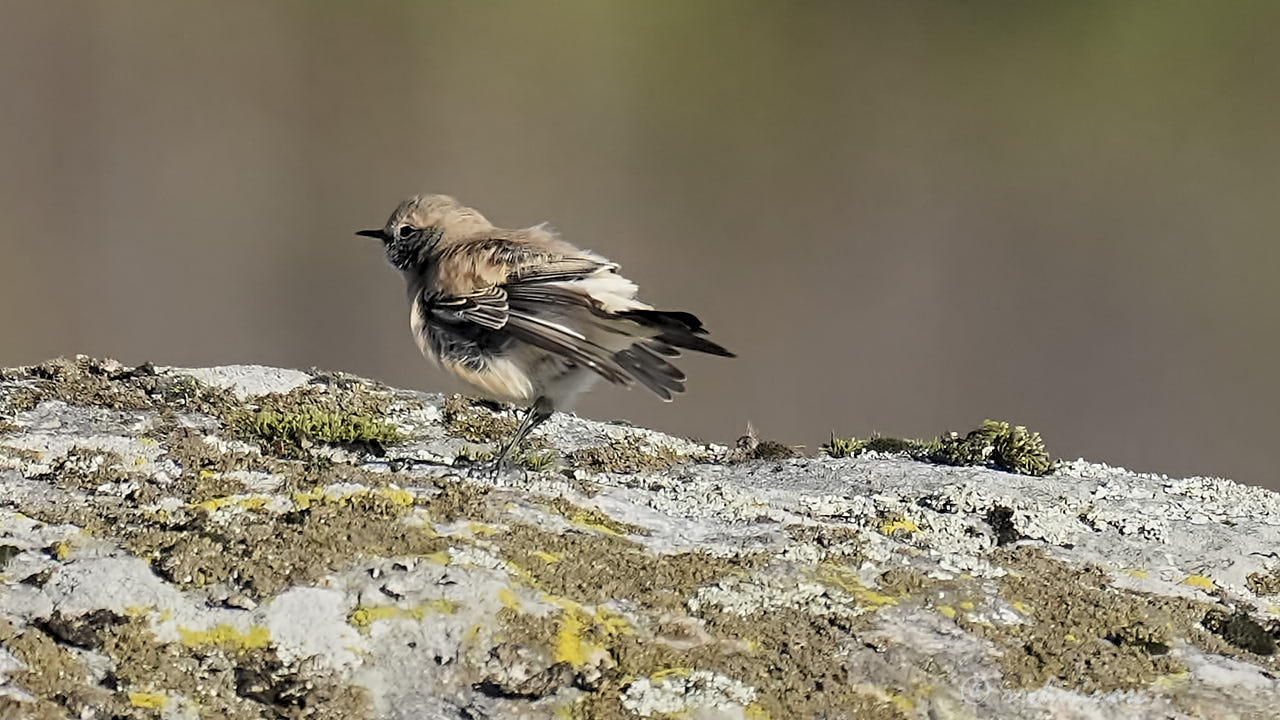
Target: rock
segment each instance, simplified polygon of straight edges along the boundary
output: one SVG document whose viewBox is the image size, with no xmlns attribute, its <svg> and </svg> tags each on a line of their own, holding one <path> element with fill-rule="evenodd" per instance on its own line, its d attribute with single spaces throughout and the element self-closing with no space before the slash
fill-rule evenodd
<svg viewBox="0 0 1280 720">
<path fill-rule="evenodd" d="M 7 718 L 715 718 L 1273 718 L 1280 695 L 1280 495 L 1216 478 L 1170 479 L 1075 460 L 1042 477 L 930 464 L 889 453 L 772 459 L 637 428 L 557 415 L 535 434 L 523 469 L 490 478 L 478 464 L 515 422 L 513 412 L 460 398 L 401 391 L 343 374 L 242 367 L 184 370 L 78 358 L 0 372 L 0 717 Z"/>
</svg>

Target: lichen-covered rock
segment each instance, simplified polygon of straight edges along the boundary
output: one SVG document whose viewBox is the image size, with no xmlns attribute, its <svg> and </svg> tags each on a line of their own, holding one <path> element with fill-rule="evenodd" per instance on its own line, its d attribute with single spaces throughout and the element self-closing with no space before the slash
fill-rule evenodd
<svg viewBox="0 0 1280 720">
<path fill-rule="evenodd" d="M 1280 495 L 1214 478 L 1170 479 L 1075 461 L 1040 477 L 926 463 L 860 446 L 856 458 L 789 457 L 691 442 L 648 430 L 557 415 L 536 433 L 521 468 L 494 479 L 478 464 L 514 423 L 514 412 L 461 398 L 399 391 L 344 374 L 241 367 L 183 370 L 78 358 L 0 372 L 0 718 L 696 718 L 700 719 L 1119 718 L 1271 718 L 1280 702 Z"/>
</svg>

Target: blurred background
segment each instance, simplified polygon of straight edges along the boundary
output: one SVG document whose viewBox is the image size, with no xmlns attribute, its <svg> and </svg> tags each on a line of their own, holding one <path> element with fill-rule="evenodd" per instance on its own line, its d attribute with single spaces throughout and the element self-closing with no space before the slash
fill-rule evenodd
<svg viewBox="0 0 1280 720">
<path fill-rule="evenodd" d="M 930 436 L 997 417 L 1040 430 L 1052 453 L 1174 474 L 1214 474 L 1279 488 L 1280 373 L 1280 2 L 914 3 L 722 0 L 679 2 L 388 2 L 91 0 L 4 0 L 0 39 L 0 367 L 80 353 L 183 366 L 244 363 L 339 369 L 422 390 L 455 389 L 420 358 L 410 338 L 402 281 L 357 229 L 381 225 L 398 201 L 416 192 L 450 192 L 505 227 L 551 221 L 569 240 L 617 260 L 654 304 L 696 312 L 737 358 L 686 357 L 690 392 L 670 406 L 642 392 L 599 386 L 577 409 L 595 419 L 619 418 L 708 440 L 731 443 L 751 420 L 762 436 L 817 448 L 830 434 Z"/>
</svg>

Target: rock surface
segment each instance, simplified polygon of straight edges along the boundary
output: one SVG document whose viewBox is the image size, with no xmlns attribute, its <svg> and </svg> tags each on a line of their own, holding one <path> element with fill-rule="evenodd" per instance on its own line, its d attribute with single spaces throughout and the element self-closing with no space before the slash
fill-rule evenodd
<svg viewBox="0 0 1280 720">
<path fill-rule="evenodd" d="M 0 718 L 695 718 L 703 720 L 835 718 L 1275 718 L 1280 704 L 1280 495 L 1216 478 L 1171 479 L 1076 461 L 1038 479 L 976 467 L 944 467 L 872 452 L 855 458 L 736 459 L 726 448 L 559 414 L 538 431 L 525 468 L 493 479 L 471 462 L 514 425 L 514 414 L 462 399 L 394 390 L 348 375 L 254 367 L 171 369 L 78 359 L 0 373 Z"/>
</svg>

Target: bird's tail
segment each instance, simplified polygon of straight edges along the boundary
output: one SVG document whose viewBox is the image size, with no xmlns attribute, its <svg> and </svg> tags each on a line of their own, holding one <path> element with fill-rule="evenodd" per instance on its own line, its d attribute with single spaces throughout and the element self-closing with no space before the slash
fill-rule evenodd
<svg viewBox="0 0 1280 720">
<path fill-rule="evenodd" d="M 733 358 L 733 353 L 703 337 L 707 332 L 696 316 L 686 312 L 652 310 L 626 297 L 610 298 L 610 303 L 632 307 L 609 309 L 579 283 L 546 283 L 507 288 L 510 310 L 506 329 L 517 337 L 589 368 L 612 382 L 625 385 L 638 382 L 664 400 L 671 400 L 673 393 L 684 392 L 685 375 L 667 360 L 679 356 L 681 348 Z"/>
<path fill-rule="evenodd" d="M 688 312 L 639 309 L 624 312 L 619 314 L 645 327 L 654 329 L 658 333 L 651 339 L 670 348 L 682 348 L 725 357 L 736 357 L 733 353 L 721 346 L 702 337 L 708 333 L 696 316 Z M 665 355 L 672 356 L 666 352 L 658 351 Z"/>
</svg>

